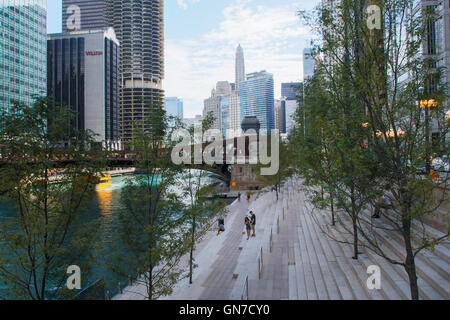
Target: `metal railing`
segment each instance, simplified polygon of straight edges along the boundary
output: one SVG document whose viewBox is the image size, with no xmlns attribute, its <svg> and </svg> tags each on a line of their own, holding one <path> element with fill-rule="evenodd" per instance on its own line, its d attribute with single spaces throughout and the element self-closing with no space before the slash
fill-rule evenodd
<svg viewBox="0 0 450 320">
<path fill-rule="evenodd" d="M 271 229 L 270 237 L 269 248 L 271 254 L 272 251 L 273 237 L 272 227 Z"/>
<path fill-rule="evenodd" d="M 263 269 L 263 249 L 261 246 L 260 253 L 258 260 L 258 271 L 259 279 L 261 279 L 261 277 Z"/>
<path fill-rule="evenodd" d="M 248 300 L 249 298 L 248 294 L 249 292 L 248 281 L 249 283 L 248 279 L 248 275 L 247 274 L 244 286 L 244 288 L 243 292 L 241 296 L 241 300 Z"/>
<path fill-rule="evenodd" d="M 280 220 L 278 216 L 277 221 L 277 234 L 279 234 L 280 230 L 280 225 L 279 220 Z"/>
<path fill-rule="evenodd" d="M 258 279 L 260 280 L 261 278 L 264 264 L 263 255 L 263 247 L 260 247 L 260 252 L 257 259 L 258 261 Z M 248 274 L 245 279 L 245 282 L 243 287 L 243 291 L 241 295 L 241 300 L 248 300 L 249 298 L 249 283 Z M 271 228 L 269 243 L 269 249 L 270 253 L 272 252 L 273 248 L 273 228 Z M 280 216 L 278 216 L 277 219 L 277 234 L 279 234 L 280 230 Z M 282 216 L 284 222 L 286 215 L 284 206 L 282 210 Z M 289 205 L 288 203 L 289 201 L 286 201 L 286 209 L 289 209 Z M 290 195 L 288 193 L 288 200 Z"/>
</svg>

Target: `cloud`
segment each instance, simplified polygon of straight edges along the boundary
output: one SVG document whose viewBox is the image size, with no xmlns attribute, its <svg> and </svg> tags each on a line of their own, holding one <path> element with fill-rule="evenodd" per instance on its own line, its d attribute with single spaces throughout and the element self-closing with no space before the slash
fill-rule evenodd
<svg viewBox="0 0 450 320">
<path fill-rule="evenodd" d="M 274 74 L 275 86 L 275 98 L 281 97 L 280 87 L 282 82 L 298 81 L 302 79 L 302 49 L 308 42 L 310 37 L 308 29 L 302 25 L 300 20 L 296 13 L 299 7 L 294 4 L 272 6 L 258 5 L 254 0 L 234 0 L 222 11 L 222 19 L 214 29 L 206 31 L 196 39 L 166 39 L 166 72 L 164 87 L 168 96 L 177 96 L 183 99 L 185 104 L 185 115 L 190 116 L 202 113 L 204 99 L 208 98 L 217 81 L 226 80 L 234 83 L 234 64 L 236 47 L 240 43 L 244 50 L 246 66 L 246 73 L 264 70 Z"/>
<path fill-rule="evenodd" d="M 199 0 L 177 0 L 177 4 L 182 8 L 185 10 L 189 9 L 188 8 L 188 3 L 185 1 L 189 1 L 191 3 L 197 3 L 201 1 Z"/>
</svg>

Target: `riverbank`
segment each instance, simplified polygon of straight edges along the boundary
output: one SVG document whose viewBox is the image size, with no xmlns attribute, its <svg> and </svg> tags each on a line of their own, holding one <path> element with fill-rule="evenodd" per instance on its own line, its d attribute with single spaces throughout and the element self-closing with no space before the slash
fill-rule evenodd
<svg viewBox="0 0 450 320">
<path fill-rule="evenodd" d="M 410 298 L 408 279 L 402 266 L 392 265 L 363 247 L 358 260 L 352 260 L 351 236 L 345 229 L 349 222 L 342 216 L 335 227 L 330 227 L 331 213 L 326 210 L 314 210 L 309 203 L 300 180 L 290 180 L 282 188 L 277 202 L 275 192 L 270 192 L 253 195 L 249 203 L 245 198 L 229 206 L 230 213 L 225 220 L 226 231 L 217 236 L 217 230 L 211 230 L 199 245 L 194 256 L 199 267 L 194 270 L 193 284 L 189 284 L 187 279 L 183 279 L 175 287 L 172 294 L 161 299 L 188 300 L 237 300 L 241 299 L 260 300 L 324 300 L 394 300 Z M 450 244 L 447 242 L 436 246 L 434 253 L 427 250 L 417 256 L 417 268 L 421 299 L 449 299 L 450 285 L 449 278 Z M 403 254 L 401 240 L 398 235 L 388 230 L 387 222 L 380 219 L 379 223 L 385 225 L 381 239 L 383 246 L 390 256 L 397 256 L 400 260 Z M 248 240 L 244 230 L 243 219 L 248 210 L 253 210 L 257 215 L 256 237 Z M 378 265 L 381 271 L 381 290 L 371 290 L 366 285 L 368 277 L 367 268 L 371 265 Z M 115 297 L 116 300 L 143 300 L 142 287 L 134 286 L 125 289 L 124 293 Z M 340 243 L 331 239 L 324 230 L 335 238 L 351 243 Z M 439 235 L 439 231 L 429 227 L 429 232 Z"/>
</svg>

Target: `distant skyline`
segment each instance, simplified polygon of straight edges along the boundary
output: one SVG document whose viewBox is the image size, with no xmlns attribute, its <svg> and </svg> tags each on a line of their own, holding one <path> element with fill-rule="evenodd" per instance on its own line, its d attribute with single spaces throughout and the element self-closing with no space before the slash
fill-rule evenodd
<svg viewBox="0 0 450 320">
<path fill-rule="evenodd" d="M 310 10 L 320 2 L 319 0 L 306 1 L 278 0 L 222 0 L 218 1 L 204 0 L 165 0 L 165 66 L 166 72 L 163 87 L 168 97 L 176 96 L 184 100 L 184 117 L 193 117 L 198 114 L 202 114 L 203 100 L 210 96 L 211 90 L 218 81 L 234 81 L 236 47 L 240 43 L 245 51 L 246 73 L 264 70 L 274 74 L 275 88 L 275 99 L 281 96 L 281 83 L 301 81 L 303 76 L 302 59 L 303 49 L 309 46 L 311 35 L 308 28 L 303 26 L 297 14 L 297 10 Z M 48 0 L 48 33 L 61 32 L 62 22 L 62 0 Z"/>
</svg>

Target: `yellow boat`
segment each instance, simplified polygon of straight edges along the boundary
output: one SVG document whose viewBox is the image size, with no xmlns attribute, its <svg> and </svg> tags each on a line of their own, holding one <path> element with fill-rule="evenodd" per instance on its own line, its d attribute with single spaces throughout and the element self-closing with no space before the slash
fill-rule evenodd
<svg viewBox="0 0 450 320">
<path fill-rule="evenodd" d="M 97 185 L 96 186 L 96 191 L 101 191 L 110 188 L 112 185 L 112 178 L 110 174 L 104 174 L 103 176 L 99 178 L 99 181 Z"/>
</svg>

